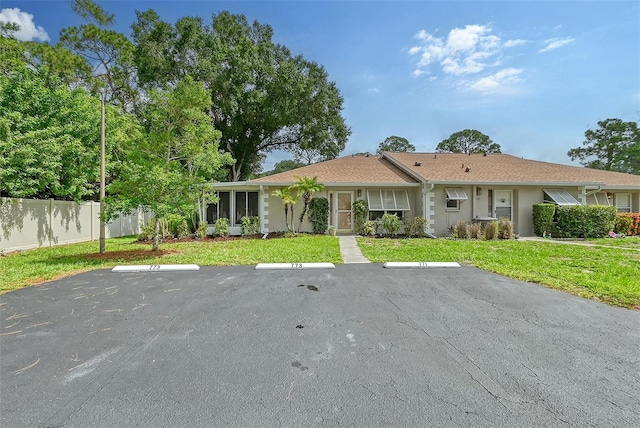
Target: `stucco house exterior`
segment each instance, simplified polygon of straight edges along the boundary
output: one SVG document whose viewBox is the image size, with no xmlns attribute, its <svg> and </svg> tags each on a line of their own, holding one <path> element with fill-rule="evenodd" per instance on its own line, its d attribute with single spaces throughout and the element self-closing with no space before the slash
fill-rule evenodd
<svg viewBox="0 0 640 428">
<path fill-rule="evenodd" d="M 296 177 L 317 177 L 318 182 L 324 184 L 326 190 L 314 194 L 313 197 L 326 197 L 330 203 L 330 224 L 340 233 L 354 232 L 351 208 L 353 202 L 358 199 L 368 200 L 370 219 L 380 218 L 385 212 L 394 213 L 405 219 L 421 216 L 427 219 L 428 232 L 438 236 L 445 236 L 451 226 L 460 221 L 480 221 L 507 217 L 514 223 L 514 233 L 524 236 L 533 236 L 532 205 L 546 201 L 562 205 L 615 205 L 619 212 L 640 212 L 640 176 L 523 159 L 505 154 L 410 153 L 386 152 L 381 156 L 347 156 L 244 182 L 215 183 L 220 201 L 203 209 L 201 214 L 212 227 L 218 217 L 229 217 L 231 234 L 240 234 L 240 218 L 245 215 L 259 216 L 262 232 L 286 231 L 283 204 L 280 198 L 271 196 L 272 191 L 288 186 L 297 181 Z M 311 231 L 311 224 L 306 220 L 301 230 Z M 295 212 L 299 214 L 303 204 L 301 200 L 295 207 Z"/>
</svg>

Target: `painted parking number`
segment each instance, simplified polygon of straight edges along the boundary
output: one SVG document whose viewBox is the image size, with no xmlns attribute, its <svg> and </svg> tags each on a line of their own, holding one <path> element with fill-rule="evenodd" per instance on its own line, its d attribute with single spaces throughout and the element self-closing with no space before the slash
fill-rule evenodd
<svg viewBox="0 0 640 428">
<path fill-rule="evenodd" d="M 303 267 L 301 263 L 291 263 L 291 268 L 294 269 L 302 269 L 302 267 Z"/>
</svg>

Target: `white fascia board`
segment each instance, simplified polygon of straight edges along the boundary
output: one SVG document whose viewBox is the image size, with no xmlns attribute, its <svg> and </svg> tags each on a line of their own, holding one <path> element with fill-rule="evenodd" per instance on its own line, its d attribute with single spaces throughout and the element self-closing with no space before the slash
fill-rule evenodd
<svg viewBox="0 0 640 428">
<path fill-rule="evenodd" d="M 590 187 L 605 186 L 605 184 L 601 182 L 539 182 L 517 181 L 514 182 L 510 181 L 478 181 L 474 180 L 470 181 L 441 181 L 428 181 L 428 183 L 436 185 L 461 186 L 469 186 L 473 185 L 480 186 L 540 186 L 551 187 L 555 186 L 560 187 Z"/>
<path fill-rule="evenodd" d="M 421 183 L 399 183 L 377 182 L 322 182 L 326 189 L 337 188 L 349 188 L 353 189 L 358 188 L 392 188 L 419 187 Z M 266 187 L 284 187 L 293 184 L 293 182 L 289 183 L 279 182 L 261 182 L 260 184 Z"/>
</svg>

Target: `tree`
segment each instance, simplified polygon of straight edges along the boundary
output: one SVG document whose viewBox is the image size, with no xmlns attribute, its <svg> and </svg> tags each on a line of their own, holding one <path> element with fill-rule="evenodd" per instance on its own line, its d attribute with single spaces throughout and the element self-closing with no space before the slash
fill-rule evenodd
<svg viewBox="0 0 640 428">
<path fill-rule="evenodd" d="M 568 151 L 568 156 L 573 160 L 578 159 L 584 167 L 636 174 L 640 174 L 640 131 L 636 122 L 624 122 L 620 119 L 607 119 L 598 122 L 599 128 L 594 130 L 589 129 L 585 133 L 585 140 L 582 147 L 574 148 Z"/>
<path fill-rule="evenodd" d="M 50 68 L 40 63 L 13 63 L 11 70 L 0 77 L 0 193 L 4 196 L 30 198 L 53 198 L 78 201 L 97 198 L 100 160 L 99 162 L 100 102 L 82 88 L 70 89 L 60 77 L 50 72 Z M 110 178 L 115 170 L 117 158 L 122 155 L 122 148 L 135 138 L 138 127 L 137 120 L 108 105 L 107 111 L 107 173 Z"/>
<path fill-rule="evenodd" d="M 282 188 L 273 191 L 271 195 L 277 197 L 281 198 L 283 203 L 285 216 L 285 223 L 288 231 L 291 232 L 293 224 L 293 208 L 297 200 L 297 193 L 295 196 L 292 192 L 291 188 Z M 291 226 L 289 223 L 288 216 L 288 212 L 291 208 Z"/>
<path fill-rule="evenodd" d="M 276 174 L 288 171 L 302 167 L 307 165 L 306 163 L 288 159 L 284 160 L 278 162 L 274 164 L 274 169 L 270 171 L 267 171 L 263 173 L 259 174 L 259 176 L 267 176 Z"/>
<path fill-rule="evenodd" d="M 60 38 L 63 45 L 76 54 L 85 58 L 91 65 L 96 76 L 100 77 L 99 81 L 94 79 L 87 79 L 86 85 L 95 89 L 99 86 L 106 86 L 108 98 L 130 111 L 137 106 L 138 92 L 133 88 L 135 71 L 133 67 L 133 58 L 134 46 L 125 35 L 105 28 L 115 23 L 115 17 L 104 10 L 92 0 L 72 0 L 72 7 L 77 14 L 86 20 L 92 22 L 75 27 L 66 28 L 61 31 Z"/>
<path fill-rule="evenodd" d="M 306 177 L 299 177 L 297 176 L 295 177 L 298 181 L 291 185 L 290 189 L 297 192 L 300 195 L 302 195 L 304 206 L 299 218 L 299 230 L 301 225 L 308 210 L 308 206 L 311 199 L 312 194 L 316 192 L 324 190 L 324 185 L 317 182 L 317 177 L 310 178 L 305 176 Z"/>
<path fill-rule="evenodd" d="M 500 146 L 499 144 L 495 143 L 487 136 L 476 130 L 466 129 L 465 130 L 454 133 L 448 138 L 440 142 L 436 147 L 436 151 L 440 153 L 501 153 Z"/>
<path fill-rule="evenodd" d="M 334 83 L 329 81 L 327 72 L 319 65 L 300 56 L 293 57 L 287 48 L 272 42 L 273 29 L 257 22 L 249 24 L 244 16 L 223 12 L 214 16 L 212 26 L 206 26 L 199 18 L 182 18 L 173 25 L 163 22 L 153 10 L 137 14 L 137 22 L 132 26 L 134 42 L 136 46 L 134 58 L 139 71 L 140 84 L 145 88 L 175 83 L 185 76 L 192 76 L 195 80 L 203 82 L 209 90 L 213 102 L 210 113 L 215 127 L 222 132 L 221 147 L 230 152 L 236 161 L 229 169 L 228 178 L 233 181 L 242 180 L 258 172 L 266 154 L 274 150 L 285 150 L 293 153 L 299 159 L 323 160 L 334 158 L 343 150 L 350 132 L 341 115 L 343 99 Z"/>
<path fill-rule="evenodd" d="M 189 216 L 196 212 L 203 195 L 210 191 L 209 181 L 215 179 L 221 167 L 233 161 L 228 154 L 221 154 L 218 149 L 219 132 L 214 129 L 206 112 L 212 102 L 202 84 L 187 78 L 174 88 L 150 91 L 150 101 L 143 112 L 146 137 L 130 149 L 127 160 L 122 165 L 123 170 L 118 179 L 109 186 L 108 218 L 113 218 L 124 212 L 129 212 L 143 206 L 153 212 L 156 218 L 156 227 L 153 243 L 153 250 L 157 250 L 160 242 L 160 221 L 170 214 Z"/>
<path fill-rule="evenodd" d="M 414 152 L 416 148 L 405 138 L 396 136 L 390 136 L 380 143 L 376 152 L 377 155 L 382 155 L 382 153 L 386 151 L 395 152 Z"/>
</svg>

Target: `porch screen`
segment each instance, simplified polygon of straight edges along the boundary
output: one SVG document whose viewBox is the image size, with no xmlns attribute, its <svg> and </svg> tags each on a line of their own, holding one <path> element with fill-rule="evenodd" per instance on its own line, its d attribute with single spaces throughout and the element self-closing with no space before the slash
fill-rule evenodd
<svg viewBox="0 0 640 428">
<path fill-rule="evenodd" d="M 561 189 L 543 189 L 544 195 L 545 193 L 544 201 L 554 203 L 561 206 L 565 206 L 580 205 L 580 204 L 568 191 Z"/>
<path fill-rule="evenodd" d="M 406 211 L 410 210 L 409 198 L 406 190 L 383 190 L 367 190 L 367 200 L 370 211 Z"/>
</svg>

